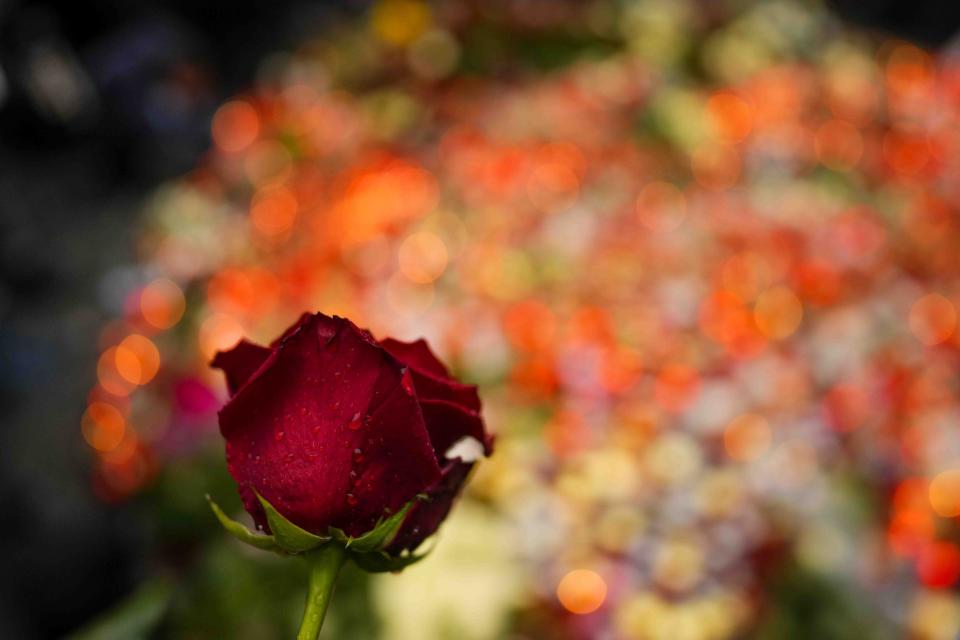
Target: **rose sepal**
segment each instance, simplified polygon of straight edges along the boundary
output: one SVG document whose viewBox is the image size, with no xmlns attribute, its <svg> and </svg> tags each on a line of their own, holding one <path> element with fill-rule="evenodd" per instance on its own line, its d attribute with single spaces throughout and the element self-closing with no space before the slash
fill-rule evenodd
<svg viewBox="0 0 960 640">
<path fill-rule="evenodd" d="M 331 536 L 319 536 L 306 530 L 291 522 L 281 514 L 264 498 L 259 494 L 255 494 L 264 510 L 269 525 L 277 545 L 287 553 L 296 554 L 312 550 L 332 540 Z"/>
<path fill-rule="evenodd" d="M 425 494 L 419 494 L 415 498 L 407 503 L 396 513 L 386 518 L 381 517 L 372 529 L 357 537 L 350 536 L 338 528 L 330 527 L 330 534 L 344 545 L 346 549 L 357 554 L 380 552 L 389 546 L 394 540 L 409 512 L 417 500 L 421 500 L 426 498 Z"/>
<path fill-rule="evenodd" d="M 389 572 L 396 573 L 411 565 L 416 563 L 428 556 L 432 550 L 432 548 L 420 554 L 409 552 L 404 552 L 399 555 L 392 556 L 384 551 L 378 551 L 363 553 L 351 553 L 350 556 L 357 566 L 370 573 L 384 573 Z"/>
<path fill-rule="evenodd" d="M 361 568 L 371 572 L 398 571 L 422 559 L 428 552 L 420 555 L 408 554 L 392 556 L 385 551 L 396 537 L 409 512 L 417 501 L 429 499 L 426 494 L 419 494 L 391 516 L 380 519 L 372 529 L 357 537 L 350 536 L 340 529 L 330 526 L 328 536 L 320 536 L 306 530 L 291 522 L 276 510 L 270 502 L 255 492 L 258 500 L 262 506 L 272 533 L 268 535 L 255 533 L 241 523 L 228 517 L 208 494 L 206 498 L 219 523 L 236 539 L 255 548 L 287 555 L 296 555 L 310 551 L 332 541 L 341 545 Z"/>
<path fill-rule="evenodd" d="M 279 553 L 283 553 L 283 549 L 278 545 L 274 535 L 259 534 L 252 531 L 241 523 L 230 518 L 208 494 L 206 498 L 216 518 L 226 531 L 239 541 L 261 550 L 271 551 Z"/>
</svg>

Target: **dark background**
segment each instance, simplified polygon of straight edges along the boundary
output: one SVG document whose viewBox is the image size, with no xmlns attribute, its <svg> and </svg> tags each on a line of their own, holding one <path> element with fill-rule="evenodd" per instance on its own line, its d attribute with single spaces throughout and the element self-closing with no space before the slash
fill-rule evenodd
<svg viewBox="0 0 960 640">
<path fill-rule="evenodd" d="M 0 638 L 59 638 L 131 590 L 145 570 L 138 552 L 146 544 L 134 508 L 103 505 L 89 492 L 88 459 L 79 443 L 78 419 L 93 379 L 97 332 L 111 312 L 111 301 L 102 294 L 103 277 L 133 260 L 131 234 L 142 198 L 162 181 L 191 169 L 208 145 L 209 121 L 218 103 L 251 85 L 259 62 L 269 53 L 284 50 L 333 21 L 365 10 L 365 1 L 231 2 L 220 0 L 165 2 L 102 0 L 79 2 L 0 2 L 0 515 Z M 960 26 L 960 1 L 832 0 L 831 6 L 846 19 L 932 47 L 946 45 Z"/>
</svg>

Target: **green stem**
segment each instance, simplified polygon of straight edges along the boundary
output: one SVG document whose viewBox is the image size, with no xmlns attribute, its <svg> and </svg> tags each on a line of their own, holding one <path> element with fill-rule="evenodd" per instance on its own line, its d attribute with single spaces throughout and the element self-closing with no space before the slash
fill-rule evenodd
<svg viewBox="0 0 960 640">
<path fill-rule="evenodd" d="M 316 640 L 321 629 L 339 571 L 346 558 L 346 550 L 335 542 L 331 541 L 304 555 L 310 568 L 307 598 L 304 613 L 296 640 Z"/>
</svg>

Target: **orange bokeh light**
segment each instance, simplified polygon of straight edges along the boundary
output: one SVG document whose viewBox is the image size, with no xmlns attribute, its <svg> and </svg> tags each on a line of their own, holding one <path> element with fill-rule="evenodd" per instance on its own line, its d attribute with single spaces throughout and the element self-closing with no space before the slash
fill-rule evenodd
<svg viewBox="0 0 960 640">
<path fill-rule="evenodd" d="M 267 187 L 258 191 L 252 200 L 250 212 L 250 222 L 254 229 L 264 238 L 270 240 L 282 239 L 290 232 L 296 219 L 298 208 L 298 203 L 296 198 L 290 190 L 284 187 Z"/>
<path fill-rule="evenodd" d="M 928 508 L 928 482 L 923 478 L 906 478 L 899 483 L 893 493 L 891 502 L 894 510 L 899 512 L 908 511 L 918 511 L 925 512 Z"/>
<path fill-rule="evenodd" d="M 103 402 L 93 402 L 88 407 L 81 420 L 81 431 L 84 438 L 91 447 L 101 452 L 108 452 L 116 449 L 124 437 L 126 423 L 124 417 L 118 409 L 110 404 Z"/>
<path fill-rule="evenodd" d="M 225 314 L 215 313 L 206 318 L 200 327 L 198 334 L 198 340 L 200 352 L 205 359 L 210 360 L 218 351 L 232 348 L 243 336 L 243 326 L 234 318 Z"/>
<path fill-rule="evenodd" d="M 750 133 L 753 127 L 754 111 L 750 103 L 733 93 L 726 91 L 721 91 L 710 97 L 706 105 L 708 119 L 717 135 L 722 139 L 732 142 L 738 142 L 746 138 Z"/>
<path fill-rule="evenodd" d="M 908 557 L 916 555 L 927 543 L 934 534 L 934 525 L 931 515 L 927 512 L 923 512 L 915 510 L 907 510 L 895 513 L 888 526 L 887 535 L 888 544 L 893 551 L 901 556 Z"/>
<path fill-rule="evenodd" d="M 735 185 L 740 178 L 741 168 L 741 158 L 736 148 L 728 145 L 718 144 L 701 145 L 691 154 L 691 170 L 696 181 L 706 189 L 715 190 L 727 189 Z"/>
<path fill-rule="evenodd" d="M 560 602 L 566 610 L 578 615 L 584 615 L 594 612 L 602 606 L 606 598 L 607 592 L 607 584 L 599 574 L 593 571 L 583 569 L 579 569 L 567 573 L 558 584 L 556 592 Z"/>
<path fill-rule="evenodd" d="M 170 280 L 161 278 L 151 282 L 143 288 L 140 294 L 140 312 L 145 322 L 157 330 L 165 330 L 177 324 L 183 315 L 185 308 L 185 299 L 182 291 L 179 286 Z"/>
<path fill-rule="evenodd" d="M 800 325 L 803 315 L 803 307 L 798 297 L 790 288 L 783 286 L 777 286 L 766 290 L 759 295 L 754 307 L 754 321 L 759 331 L 768 338 L 776 340 L 786 338 L 793 334 Z"/>
<path fill-rule="evenodd" d="M 837 169 L 850 169 L 858 163 L 862 155 L 864 146 L 863 138 L 858 129 L 852 125 L 842 120 L 834 119 L 826 122 L 817 130 L 814 139 L 814 145 L 819 161 L 830 168 Z"/>
<path fill-rule="evenodd" d="M 923 547 L 917 558 L 916 570 L 920 581 L 929 588 L 949 588 L 960 579 L 960 551 L 954 543 L 943 541 L 934 541 Z"/>
<path fill-rule="evenodd" d="M 928 492 L 931 507 L 940 517 L 953 517 L 960 516 L 960 469 L 951 469 L 938 474 L 930 481 Z"/>
<path fill-rule="evenodd" d="M 216 145 L 226 152 L 232 153 L 242 151 L 255 141 L 260 132 L 260 122 L 257 112 L 248 102 L 241 100 L 235 100 L 226 103 L 219 108 L 214 116 L 211 130 L 213 139 Z"/>
<path fill-rule="evenodd" d="M 553 341 L 556 331 L 556 321 L 553 311 L 544 303 L 534 299 L 529 299 L 514 304 L 507 309 L 503 318 L 504 329 L 508 338 L 512 344 L 521 349 L 531 351 L 547 348 Z"/>
<path fill-rule="evenodd" d="M 731 257 L 723 264 L 720 275 L 724 287 L 742 300 L 752 300 L 769 281 L 771 276 L 771 268 L 767 260 L 760 254 L 750 251 L 744 251 Z"/>
<path fill-rule="evenodd" d="M 100 464 L 98 470 L 99 480 L 102 484 L 99 488 L 106 499 L 119 499 L 127 496 L 135 492 L 142 487 L 150 475 L 151 471 L 150 460 L 146 450 L 133 431 L 128 429 L 120 444 L 112 451 L 103 453 L 100 457 Z"/>
<path fill-rule="evenodd" d="M 911 331 L 916 338 L 927 346 L 932 346 L 943 343 L 953 335 L 957 322 L 957 315 L 956 310 L 952 302 L 944 296 L 936 293 L 932 293 L 923 296 L 914 303 L 909 314 L 909 326 Z"/>
<path fill-rule="evenodd" d="M 118 396 L 125 396 L 129 394 L 136 385 L 128 380 L 118 369 L 117 352 L 117 347 L 110 347 L 103 352 L 98 360 L 97 371 L 97 375 L 99 384 L 104 390 L 113 395 Z"/>
<path fill-rule="evenodd" d="M 259 267 L 241 268 L 230 267 L 222 270 L 211 278 L 207 287 L 208 302 L 213 309 L 219 312 L 244 316 L 257 317 L 272 310 L 280 294 L 280 285 L 276 276 L 268 270 Z"/>
<path fill-rule="evenodd" d="M 341 190 L 328 214 L 317 219 L 318 231 L 337 239 L 341 246 L 350 247 L 363 243 L 402 223 L 424 215 L 434 207 L 438 196 L 436 180 L 433 175 L 412 162 L 390 157 L 371 161 L 368 166 L 360 165 L 342 177 Z"/>
<path fill-rule="evenodd" d="M 915 176 L 924 170 L 931 158 L 931 148 L 928 140 L 923 135 L 912 135 L 890 131 L 883 138 L 883 154 L 891 169 L 902 176 Z"/>
<path fill-rule="evenodd" d="M 687 205 L 685 195 L 675 186 L 666 182 L 656 181 L 645 185 L 641 190 L 635 202 L 635 208 L 638 219 L 644 226 L 653 231 L 662 232 L 668 232 L 677 229 L 682 223 L 687 213 Z"/>
<path fill-rule="evenodd" d="M 816 259 L 800 262 L 796 268 L 793 280 L 799 294 L 810 304 L 818 306 L 828 306 L 836 303 L 843 293 L 843 282 L 842 277 L 835 265 L 828 261 Z"/>
<path fill-rule="evenodd" d="M 556 391 L 558 385 L 558 381 L 555 369 L 555 365 L 551 358 L 540 354 L 535 354 L 528 358 L 518 360 L 511 371 L 510 380 L 519 389 L 533 396 L 546 398 Z"/>
<path fill-rule="evenodd" d="M 699 324 L 703 333 L 715 341 L 725 345 L 734 341 L 747 330 L 750 322 L 749 314 L 739 297 L 727 291 L 716 291 L 706 298 L 701 305 L 699 313 Z"/>
<path fill-rule="evenodd" d="M 894 94 L 921 91 L 927 88 L 933 80 L 933 65 L 930 55 L 918 47 L 908 44 L 900 44 L 891 51 L 886 63 L 886 78 L 889 90 Z"/>
<path fill-rule="evenodd" d="M 697 371 L 685 365 L 671 364 L 662 369 L 656 379 L 654 392 L 657 402 L 668 411 L 677 413 L 685 409 L 694 398 L 699 386 L 699 377 Z"/>
<path fill-rule="evenodd" d="M 532 204 L 538 208 L 546 211 L 554 209 L 563 203 L 574 198 L 578 194 L 580 181 L 576 172 L 565 163 L 548 161 L 536 165 L 532 170 L 527 181 L 527 194 Z"/>
<path fill-rule="evenodd" d="M 398 250 L 398 262 L 401 273 L 410 281 L 419 284 L 429 284 L 441 276 L 446 268 L 448 260 L 448 254 L 446 246 L 442 239 L 434 233 L 422 231 L 411 234 L 403 241 Z"/>
<path fill-rule="evenodd" d="M 739 462 L 747 462 L 757 459 L 769 448 L 771 441 L 771 430 L 767 421 L 762 415 L 748 413 L 740 416 L 731 421 L 724 432 L 724 446 L 729 458 Z"/>
<path fill-rule="evenodd" d="M 116 370 L 127 382 L 136 385 L 144 385 L 154 378 L 159 368 L 160 362 L 160 353 L 152 341 L 142 335 L 134 334 L 124 339 L 116 348 L 114 354 Z"/>
</svg>

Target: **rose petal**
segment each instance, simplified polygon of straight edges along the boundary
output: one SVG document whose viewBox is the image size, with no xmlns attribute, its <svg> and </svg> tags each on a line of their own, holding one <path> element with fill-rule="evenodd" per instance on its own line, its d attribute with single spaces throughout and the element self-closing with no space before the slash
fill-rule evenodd
<svg viewBox="0 0 960 640">
<path fill-rule="evenodd" d="M 490 455 L 492 448 L 492 439 L 485 433 L 483 421 L 477 413 L 466 409 L 459 405 L 449 402 L 437 400 L 421 400 L 421 408 L 431 442 L 438 458 L 442 461 L 445 454 L 453 444 L 465 437 L 471 437 L 483 444 L 486 455 Z"/>
<path fill-rule="evenodd" d="M 447 369 L 433 353 L 423 338 L 409 343 L 389 338 L 380 341 L 381 346 L 399 360 L 416 370 L 420 370 L 439 377 L 449 379 L 450 375 Z"/>
<path fill-rule="evenodd" d="M 404 550 L 414 550 L 427 538 L 438 530 L 440 525 L 447 516 L 453 503 L 465 482 L 474 464 L 454 461 L 447 464 L 443 469 L 441 478 L 426 492 L 429 499 L 415 503 L 396 537 L 387 550 L 388 553 L 397 554 Z"/>
<path fill-rule="evenodd" d="M 265 363 L 220 412 L 220 427 L 228 445 L 230 471 L 237 482 L 245 505 L 260 525 L 266 527 L 265 517 L 253 491 L 257 491 L 288 519 L 311 532 L 325 534 L 328 526 L 335 526 L 354 536 L 366 532 L 386 510 L 396 511 L 441 476 L 417 400 L 401 386 L 402 364 L 374 344 L 349 321 L 318 314 L 302 320 L 287 332 Z"/>
<path fill-rule="evenodd" d="M 479 412 L 481 406 L 476 386 L 463 384 L 451 379 L 440 378 L 416 369 L 411 369 L 412 378 L 419 398 L 423 400 L 443 400 L 460 405 L 472 411 Z"/>
<path fill-rule="evenodd" d="M 223 370 L 225 374 L 229 393 L 232 396 L 247 382 L 266 360 L 271 353 L 271 349 L 254 344 L 245 340 L 241 340 L 231 349 L 227 351 L 219 351 L 211 362 L 211 366 Z"/>
<path fill-rule="evenodd" d="M 418 397 L 422 399 L 443 400 L 460 404 L 473 411 L 480 411 L 480 402 L 476 386 L 462 384 L 451 377 L 447 369 L 432 352 L 426 342 L 422 339 L 409 343 L 387 338 L 379 343 L 399 360 L 410 367 Z"/>
<path fill-rule="evenodd" d="M 303 313 L 296 322 L 291 325 L 277 338 L 269 345 L 273 348 L 278 346 L 287 338 L 299 330 L 308 323 L 314 320 L 316 314 L 307 313 Z"/>
</svg>

